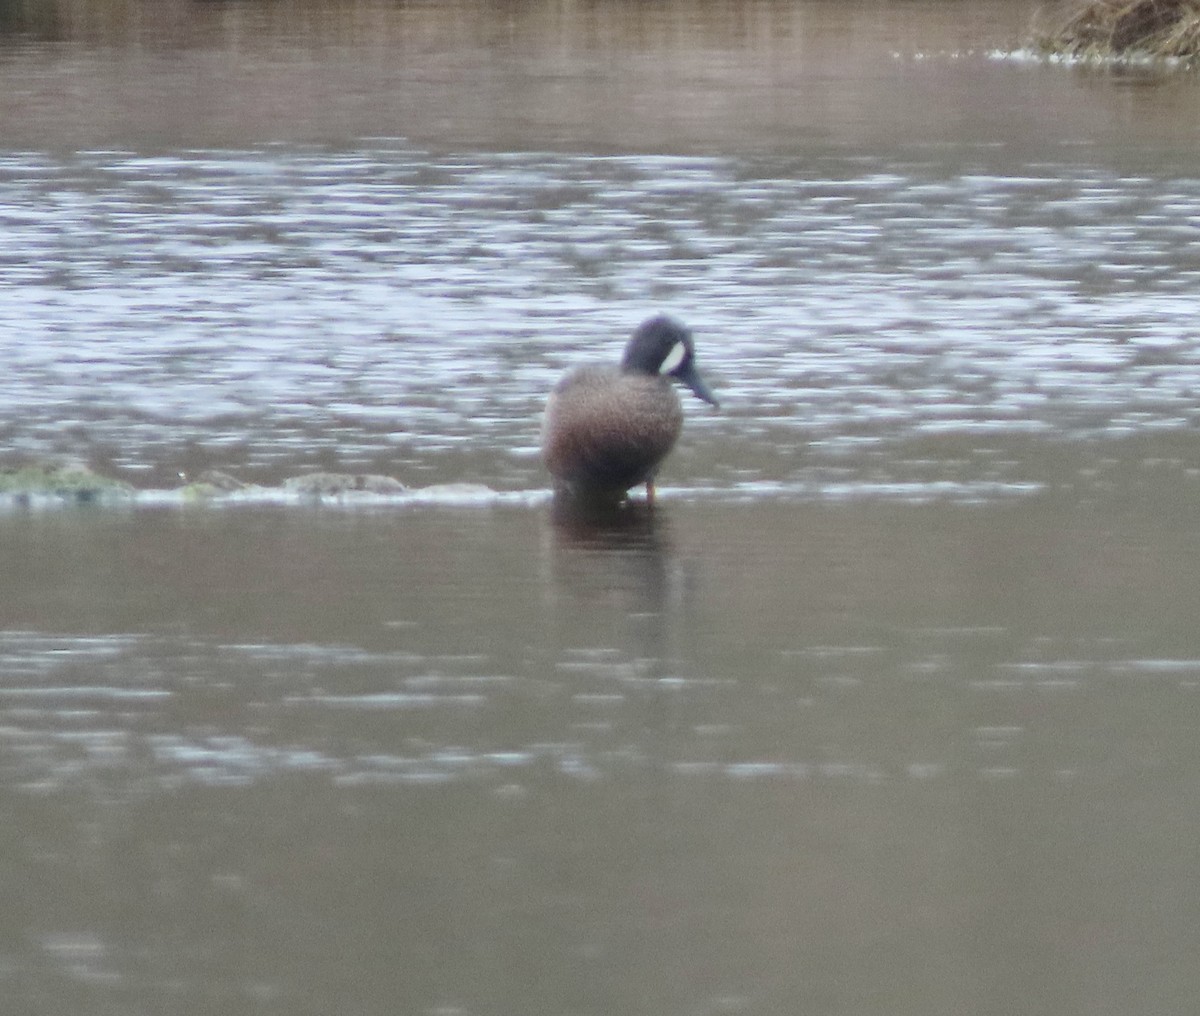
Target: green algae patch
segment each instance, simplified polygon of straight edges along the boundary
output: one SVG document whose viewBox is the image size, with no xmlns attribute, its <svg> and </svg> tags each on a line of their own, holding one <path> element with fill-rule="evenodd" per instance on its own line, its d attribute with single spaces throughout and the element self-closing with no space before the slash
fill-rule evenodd
<svg viewBox="0 0 1200 1016">
<path fill-rule="evenodd" d="M 1042 15 L 1035 30 L 1035 43 L 1042 54 L 1092 63 L 1116 63 L 1153 61 L 1194 67 L 1200 57 L 1200 0 L 1088 0 Z"/>
<path fill-rule="evenodd" d="M 122 481 L 102 476 L 80 464 L 34 463 L 0 468 L 0 497 L 18 503 L 29 503 L 35 500 L 55 499 L 67 502 L 88 503 L 117 499 L 127 499 L 133 496 L 133 487 Z"/>
</svg>

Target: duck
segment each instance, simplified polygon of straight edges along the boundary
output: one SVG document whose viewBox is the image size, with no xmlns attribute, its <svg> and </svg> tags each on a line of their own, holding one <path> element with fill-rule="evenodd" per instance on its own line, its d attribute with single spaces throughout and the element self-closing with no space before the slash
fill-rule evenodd
<svg viewBox="0 0 1200 1016">
<path fill-rule="evenodd" d="M 556 493 L 594 502 L 621 502 L 632 488 L 645 484 L 647 504 L 655 503 L 654 476 L 680 436 L 684 412 L 673 382 L 679 382 L 700 399 L 718 409 L 720 404 L 696 368 L 692 332 L 675 318 L 661 313 L 642 322 L 628 341 L 619 366 L 582 366 L 571 371 L 552 388 L 543 417 L 541 448 L 543 461 L 553 480 Z"/>
</svg>

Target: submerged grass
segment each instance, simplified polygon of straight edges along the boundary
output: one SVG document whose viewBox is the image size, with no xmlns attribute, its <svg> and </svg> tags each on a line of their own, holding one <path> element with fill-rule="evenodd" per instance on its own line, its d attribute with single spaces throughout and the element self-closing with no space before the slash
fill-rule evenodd
<svg viewBox="0 0 1200 1016">
<path fill-rule="evenodd" d="M 1085 60 L 1112 61 L 1135 59 L 1169 60 L 1195 65 L 1200 58 L 1200 0 L 1087 0 L 1064 11 L 1060 8 L 1052 23 L 1044 16 L 1036 34 L 1037 46 L 1044 53 Z"/>
</svg>

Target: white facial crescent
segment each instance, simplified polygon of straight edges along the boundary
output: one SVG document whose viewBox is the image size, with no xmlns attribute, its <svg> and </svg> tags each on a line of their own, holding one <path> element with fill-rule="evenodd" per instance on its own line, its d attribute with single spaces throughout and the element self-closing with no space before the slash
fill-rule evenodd
<svg viewBox="0 0 1200 1016">
<path fill-rule="evenodd" d="M 686 357 L 687 351 L 685 344 L 682 342 L 677 342 L 668 353 L 661 364 L 660 371 L 661 374 L 669 374 L 680 366 Z"/>
</svg>

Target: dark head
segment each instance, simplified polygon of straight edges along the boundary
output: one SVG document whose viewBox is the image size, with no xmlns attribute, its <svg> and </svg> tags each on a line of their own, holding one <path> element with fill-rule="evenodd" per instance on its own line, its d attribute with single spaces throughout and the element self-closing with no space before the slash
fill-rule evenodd
<svg viewBox="0 0 1200 1016">
<path fill-rule="evenodd" d="M 690 331 L 679 322 L 666 315 L 659 315 L 644 322 L 638 327 L 626 347 L 622 361 L 622 370 L 630 372 L 675 378 L 685 385 L 698 397 L 716 407 L 719 403 L 697 371 L 694 361 L 694 349 Z"/>
</svg>

